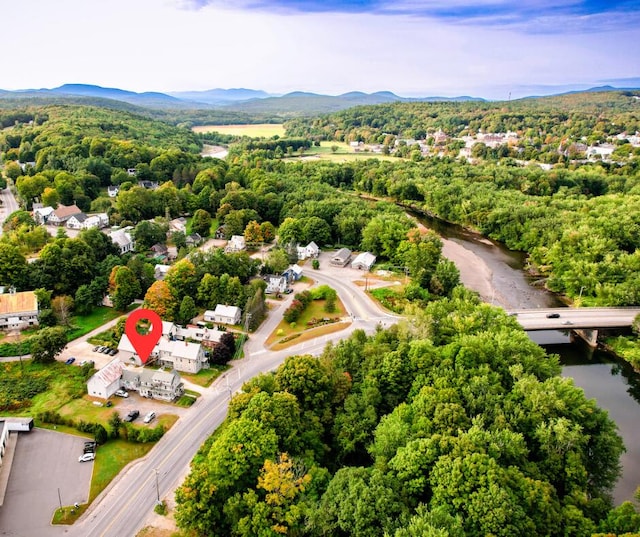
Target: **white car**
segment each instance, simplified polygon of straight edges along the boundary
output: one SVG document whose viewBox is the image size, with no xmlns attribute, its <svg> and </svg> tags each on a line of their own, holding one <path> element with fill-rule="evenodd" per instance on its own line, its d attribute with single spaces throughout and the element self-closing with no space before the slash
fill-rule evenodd
<svg viewBox="0 0 640 537">
<path fill-rule="evenodd" d="M 128 398 L 129 396 L 128 392 L 122 389 L 120 389 L 116 391 L 115 390 L 114 395 L 125 398 Z"/>
<path fill-rule="evenodd" d="M 150 423 L 156 416 L 155 412 L 151 411 L 150 412 L 146 414 L 143 421 L 145 422 L 143 423 Z"/>
<path fill-rule="evenodd" d="M 95 458 L 95 453 L 91 452 L 87 453 L 85 453 L 79 457 L 78 461 L 81 462 L 86 462 L 93 461 Z"/>
</svg>

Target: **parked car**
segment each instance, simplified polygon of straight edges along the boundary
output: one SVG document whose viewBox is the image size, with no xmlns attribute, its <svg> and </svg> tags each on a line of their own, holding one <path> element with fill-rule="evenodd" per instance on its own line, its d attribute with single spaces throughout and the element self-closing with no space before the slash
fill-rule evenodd
<svg viewBox="0 0 640 537">
<path fill-rule="evenodd" d="M 138 410 L 131 410 L 123 420 L 125 422 L 131 422 L 135 420 L 139 415 L 140 414 Z"/>
<path fill-rule="evenodd" d="M 153 411 L 149 411 L 145 416 L 143 421 L 145 422 L 143 423 L 150 423 L 156 416 L 155 412 Z"/>
<path fill-rule="evenodd" d="M 89 445 L 85 443 L 83 450 L 84 453 L 95 453 L 96 449 L 96 446 L 94 445 Z"/>
<path fill-rule="evenodd" d="M 558 313 L 549 313 L 545 316 L 548 318 L 559 318 L 560 316 L 560 314 Z"/>
<path fill-rule="evenodd" d="M 70 365 L 74 363 L 75 361 L 75 357 L 69 357 L 65 362 L 66 365 Z"/>
<path fill-rule="evenodd" d="M 102 350 L 98 351 L 104 354 L 108 353 L 109 349 L 109 347 L 105 346 L 103 346 Z"/>
<path fill-rule="evenodd" d="M 129 395 L 128 392 L 122 389 L 120 389 L 116 391 L 113 394 L 119 397 L 128 398 Z"/>
<path fill-rule="evenodd" d="M 102 347 L 100 346 L 96 346 L 91 350 L 94 352 L 100 351 L 98 350 Z"/>
<path fill-rule="evenodd" d="M 91 453 L 85 453 L 79 457 L 78 461 L 81 462 L 86 462 L 93 461 L 95 458 L 95 453 L 93 452 L 89 452 Z"/>
<path fill-rule="evenodd" d="M 95 448 L 97 446 L 97 442 L 93 441 L 85 441 L 84 443 L 84 447 L 87 448 L 87 447 L 91 447 Z"/>
<path fill-rule="evenodd" d="M 119 352 L 118 349 L 110 349 L 108 352 L 109 355 L 112 356 L 116 355 Z"/>
</svg>

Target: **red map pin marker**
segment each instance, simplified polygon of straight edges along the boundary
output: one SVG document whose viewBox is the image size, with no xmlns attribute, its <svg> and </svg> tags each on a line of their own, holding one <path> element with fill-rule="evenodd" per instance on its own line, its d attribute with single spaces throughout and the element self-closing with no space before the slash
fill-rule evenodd
<svg viewBox="0 0 640 537">
<path fill-rule="evenodd" d="M 147 309 L 139 309 L 132 312 L 128 317 L 125 324 L 125 333 L 144 365 L 146 363 L 152 350 L 162 335 L 162 321 L 159 315 L 154 311 Z M 142 319 L 148 320 L 151 325 L 151 330 L 145 335 L 139 333 L 136 328 L 137 322 Z"/>
</svg>

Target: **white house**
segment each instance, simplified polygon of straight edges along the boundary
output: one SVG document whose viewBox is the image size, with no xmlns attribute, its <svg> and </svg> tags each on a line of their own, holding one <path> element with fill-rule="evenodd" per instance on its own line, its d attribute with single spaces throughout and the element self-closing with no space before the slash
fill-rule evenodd
<svg viewBox="0 0 640 537">
<path fill-rule="evenodd" d="M 369 271 L 375 262 L 376 260 L 376 256 L 369 252 L 363 252 L 358 254 L 354 260 L 351 264 L 352 268 Z"/>
<path fill-rule="evenodd" d="M 130 232 L 133 228 L 132 225 L 127 227 L 110 232 L 109 235 L 112 241 L 119 249 L 121 254 L 133 251 L 135 248 L 135 243 L 132 236 Z"/>
<path fill-rule="evenodd" d="M 113 395 L 117 390 L 121 388 L 121 379 L 124 368 L 123 363 L 117 358 L 115 358 L 92 376 L 87 383 L 87 389 L 89 396 L 107 399 Z"/>
<path fill-rule="evenodd" d="M 307 246 L 302 247 L 298 245 L 297 250 L 298 259 L 303 260 L 309 258 L 317 258 L 320 253 L 320 249 L 315 242 L 311 241 Z"/>
<path fill-rule="evenodd" d="M 109 197 L 113 198 L 117 197 L 117 196 L 119 192 L 119 186 L 108 186 L 107 191 Z"/>
<path fill-rule="evenodd" d="M 34 208 L 33 217 L 36 223 L 42 225 L 46 224 L 50 215 L 54 212 L 54 208 L 47 206 L 49 207 L 42 207 Z"/>
<path fill-rule="evenodd" d="M 187 221 L 185 217 L 179 217 L 174 219 L 169 222 L 169 232 L 179 232 L 186 233 Z"/>
<path fill-rule="evenodd" d="M 90 229 L 95 228 L 100 229 L 105 227 L 109 225 L 109 218 L 107 213 L 97 213 L 92 215 L 88 215 L 84 223 L 84 229 Z"/>
<path fill-rule="evenodd" d="M 163 280 L 167 273 L 171 267 L 170 265 L 162 264 L 156 264 L 154 268 L 154 278 L 157 280 Z"/>
<path fill-rule="evenodd" d="M 279 276 L 275 275 L 270 275 L 266 277 L 267 287 L 265 293 L 269 294 L 278 293 L 283 293 L 287 290 L 288 286 L 288 282 L 287 277 L 283 276 L 284 275 Z"/>
<path fill-rule="evenodd" d="M 88 216 L 82 212 L 71 216 L 66 222 L 66 227 L 70 229 L 74 229 L 79 230 L 84 229 L 84 224 Z"/>
<path fill-rule="evenodd" d="M 215 309 L 213 313 L 213 322 L 222 324 L 235 325 L 239 324 L 241 320 L 241 309 L 236 306 L 230 306 L 218 304 Z"/>
<path fill-rule="evenodd" d="M 39 314 L 37 297 L 33 291 L 18 292 L 14 292 L 0 294 L 0 329 L 22 329 L 39 324 L 38 314 Z"/>
<path fill-rule="evenodd" d="M 246 249 L 246 242 L 244 236 L 238 235 L 233 235 L 227 244 L 225 248 L 225 252 L 235 252 L 242 251 Z"/>
<path fill-rule="evenodd" d="M 167 401 L 172 401 L 184 394 L 184 385 L 178 372 L 174 370 L 167 371 L 161 370 L 139 369 L 141 370 L 124 370 L 122 376 L 122 385 L 125 389 L 138 391 L 141 396 Z"/>
</svg>

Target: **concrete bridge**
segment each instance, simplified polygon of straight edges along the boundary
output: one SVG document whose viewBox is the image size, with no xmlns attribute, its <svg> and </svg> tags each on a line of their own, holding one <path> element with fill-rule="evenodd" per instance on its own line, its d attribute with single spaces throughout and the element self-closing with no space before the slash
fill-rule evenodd
<svg viewBox="0 0 640 537">
<path fill-rule="evenodd" d="M 545 308 L 507 311 L 509 314 L 516 317 L 520 325 L 527 331 L 554 330 L 571 330 L 593 346 L 597 344 L 598 329 L 618 329 L 631 327 L 633 320 L 640 312 L 640 307 L 624 307 L 622 308 Z"/>
</svg>

